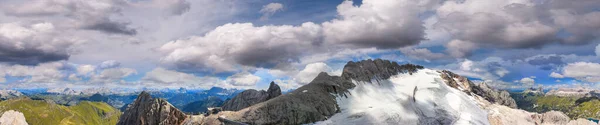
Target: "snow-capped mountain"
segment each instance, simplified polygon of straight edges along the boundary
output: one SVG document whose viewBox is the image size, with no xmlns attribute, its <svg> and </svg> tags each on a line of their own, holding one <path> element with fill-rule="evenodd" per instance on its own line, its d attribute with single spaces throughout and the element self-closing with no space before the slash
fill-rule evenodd
<svg viewBox="0 0 600 125">
<path fill-rule="evenodd" d="M 449 87 L 441 77 L 441 72 L 429 69 L 423 69 L 411 74 L 401 74 L 393 76 L 391 78 L 374 83 L 364 82 L 353 82 L 358 85 L 349 91 L 349 98 L 337 98 L 337 102 L 340 106 L 340 113 L 334 115 L 326 121 L 319 122 L 316 124 L 337 124 L 341 125 L 356 124 L 388 124 L 399 123 L 422 124 L 489 124 L 486 111 L 478 106 L 479 101 L 476 97 L 470 96 L 460 90 L 466 88 L 462 86 L 455 88 Z"/>
<path fill-rule="evenodd" d="M 15 90 L 0 90 L 0 100 L 4 100 L 8 99 L 15 98 L 22 96 L 23 96 L 23 93 L 20 92 Z"/>
</svg>

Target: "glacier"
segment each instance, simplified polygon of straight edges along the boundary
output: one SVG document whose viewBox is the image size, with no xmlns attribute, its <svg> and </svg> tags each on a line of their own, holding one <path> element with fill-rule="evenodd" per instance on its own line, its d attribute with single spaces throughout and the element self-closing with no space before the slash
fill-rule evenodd
<svg viewBox="0 0 600 125">
<path fill-rule="evenodd" d="M 372 82 L 361 82 L 353 81 L 357 86 L 349 91 L 349 97 L 341 97 L 336 99 L 341 112 L 336 114 L 324 121 L 313 123 L 317 125 L 353 125 L 376 124 L 396 124 L 401 123 L 410 125 L 433 124 L 466 124 L 489 125 L 487 112 L 478 105 L 477 99 L 461 91 L 447 85 L 441 77 L 441 73 L 435 70 L 427 69 L 423 69 L 411 74 L 405 73 L 396 75 L 386 80 L 372 80 Z"/>
</svg>

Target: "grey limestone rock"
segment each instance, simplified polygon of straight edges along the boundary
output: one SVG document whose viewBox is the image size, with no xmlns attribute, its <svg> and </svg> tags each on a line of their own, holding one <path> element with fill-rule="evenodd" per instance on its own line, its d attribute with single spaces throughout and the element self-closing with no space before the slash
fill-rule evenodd
<svg viewBox="0 0 600 125">
<path fill-rule="evenodd" d="M 127 109 L 124 113 L 119 119 L 118 125 L 165 125 L 182 124 L 183 122 L 188 116 L 173 106 L 165 100 L 152 98 L 148 93 L 144 91 L 138 97 Z"/>
</svg>

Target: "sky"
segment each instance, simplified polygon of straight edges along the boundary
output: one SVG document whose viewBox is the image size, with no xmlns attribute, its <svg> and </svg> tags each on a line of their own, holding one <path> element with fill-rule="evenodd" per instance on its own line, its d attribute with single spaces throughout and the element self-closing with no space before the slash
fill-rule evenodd
<svg viewBox="0 0 600 125">
<path fill-rule="evenodd" d="M 307 84 L 320 72 L 326 72 L 332 75 L 340 75 L 345 62 L 379 58 L 404 63 L 412 63 L 438 70 L 448 70 L 467 77 L 478 83 L 484 82 L 497 88 L 508 89 L 543 86 L 547 88 L 568 87 L 600 88 L 600 1 L 596 0 L 359 0 L 348 1 L 339 0 L 93 0 L 1 0 L 0 5 L 0 89 L 26 88 L 169 88 L 207 89 L 213 87 L 244 89 L 265 89 L 272 80 L 286 91 Z"/>
</svg>

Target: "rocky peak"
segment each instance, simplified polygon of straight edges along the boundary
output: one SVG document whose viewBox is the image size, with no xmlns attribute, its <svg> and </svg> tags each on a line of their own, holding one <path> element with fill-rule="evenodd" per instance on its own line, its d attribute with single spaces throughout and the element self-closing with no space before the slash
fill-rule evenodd
<svg viewBox="0 0 600 125">
<path fill-rule="evenodd" d="M 279 86 L 273 82 L 271 82 L 269 87 L 267 91 L 261 90 L 260 91 L 253 89 L 246 90 L 240 93 L 231 99 L 226 101 L 222 106 L 223 110 L 230 111 L 237 111 L 242 109 L 253 105 L 258 103 L 263 102 L 281 95 L 281 90 Z"/>
<path fill-rule="evenodd" d="M 377 81 L 389 78 L 394 75 L 401 73 L 409 73 L 411 74 L 419 69 L 423 69 L 423 66 L 416 65 L 410 64 L 399 65 L 398 63 L 387 60 L 378 59 L 374 60 L 368 59 L 370 60 L 364 60 L 357 62 L 349 61 L 344 67 L 343 72 L 341 77 L 348 80 L 353 80 L 365 82 L 370 82 L 373 80 Z"/>
<path fill-rule="evenodd" d="M 150 94 L 144 91 L 139 94 L 137 99 L 131 104 L 128 107 L 122 116 L 121 116 L 117 125 L 133 125 L 131 124 L 140 125 L 162 125 L 181 124 L 186 120 L 187 116 L 182 112 L 173 106 L 165 100 L 161 99 L 152 98 Z"/>
<path fill-rule="evenodd" d="M 268 99 L 274 98 L 282 94 L 280 87 L 272 81 L 270 84 L 269 89 L 268 87 L 267 92 L 269 96 L 268 98 L 270 98 Z"/>
</svg>

